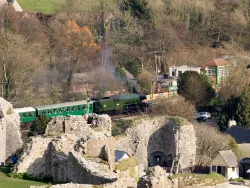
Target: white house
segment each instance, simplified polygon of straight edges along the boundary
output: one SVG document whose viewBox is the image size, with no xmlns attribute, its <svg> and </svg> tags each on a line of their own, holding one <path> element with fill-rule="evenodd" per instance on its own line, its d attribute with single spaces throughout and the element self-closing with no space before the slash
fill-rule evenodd
<svg viewBox="0 0 250 188">
<path fill-rule="evenodd" d="M 239 168 L 237 159 L 231 150 L 227 150 L 223 151 L 219 151 L 218 155 L 216 156 L 210 164 L 210 173 L 214 172 L 217 173 L 221 174 L 227 178 L 228 179 L 240 178 L 239 177 Z"/>
<path fill-rule="evenodd" d="M 170 66 L 169 69 L 169 77 L 172 77 L 177 78 L 181 76 L 181 74 L 182 74 L 187 71 L 195 71 L 199 73 L 200 73 L 200 67 L 190 67 L 186 65 L 183 65 L 178 67 L 174 66 Z"/>
</svg>

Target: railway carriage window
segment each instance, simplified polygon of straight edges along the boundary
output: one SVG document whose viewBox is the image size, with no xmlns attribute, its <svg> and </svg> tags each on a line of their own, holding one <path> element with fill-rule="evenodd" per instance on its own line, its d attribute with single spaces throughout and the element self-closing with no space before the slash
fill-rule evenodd
<svg viewBox="0 0 250 188">
<path fill-rule="evenodd" d="M 47 113 L 44 111 L 43 110 L 42 115 L 45 115 Z"/>
<path fill-rule="evenodd" d="M 84 104 L 83 109 L 86 109 L 86 106 Z"/>
<path fill-rule="evenodd" d="M 22 115 L 25 119 L 27 117 L 26 113 L 25 113 Z"/>
<path fill-rule="evenodd" d="M 79 106 L 77 108 L 79 112 L 81 109 L 81 107 Z"/>
<path fill-rule="evenodd" d="M 72 111 L 75 111 L 75 107 L 72 107 Z"/>
<path fill-rule="evenodd" d="M 59 113 L 62 113 L 62 108 L 59 108 L 58 112 L 59 110 Z"/>
<path fill-rule="evenodd" d="M 66 109 L 66 112 L 69 112 L 70 110 L 70 108 L 68 106 Z"/>
<path fill-rule="evenodd" d="M 55 115 L 57 112 L 55 108 L 53 112 L 54 112 Z"/>
<path fill-rule="evenodd" d="M 48 114 L 51 114 L 51 112 L 52 111 L 48 110 Z"/>
<path fill-rule="evenodd" d="M 32 112 L 29 112 L 29 117 L 32 117 L 33 116 Z"/>
</svg>

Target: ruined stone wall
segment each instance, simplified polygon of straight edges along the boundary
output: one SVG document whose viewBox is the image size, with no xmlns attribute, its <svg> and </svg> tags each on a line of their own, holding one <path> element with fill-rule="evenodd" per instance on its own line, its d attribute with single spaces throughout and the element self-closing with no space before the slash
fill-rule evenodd
<svg viewBox="0 0 250 188">
<path fill-rule="evenodd" d="M 18 164 L 17 165 L 15 171 L 15 173 L 26 173 L 31 176 L 38 177 L 38 178 L 43 177 L 46 175 L 46 170 L 45 165 L 46 167 L 45 157 L 44 157 L 46 153 L 48 145 L 52 139 L 53 138 L 44 138 L 40 136 L 36 137 L 33 137 L 30 143 L 27 144 L 27 146 L 26 150 L 21 157 Z"/>
<path fill-rule="evenodd" d="M 75 116 L 63 117 L 59 116 L 52 119 L 48 124 L 45 133 L 46 136 L 58 136 L 64 134 L 73 134 L 76 136 L 81 137 L 85 139 L 87 139 L 93 135 L 94 135 L 95 138 L 101 138 L 110 137 L 111 135 L 111 118 L 107 115 L 97 115 L 93 115 L 88 117 L 92 119 L 92 120 L 91 124 L 88 124 L 88 123 L 85 116 Z"/>
<path fill-rule="evenodd" d="M 68 175 L 69 181 L 76 183 L 93 184 L 102 184 L 109 183 L 113 182 L 117 180 L 116 174 L 110 171 L 106 171 L 102 169 L 103 164 L 99 163 L 96 163 L 86 159 L 78 153 L 73 151 L 69 154 L 68 165 Z"/>
<path fill-rule="evenodd" d="M 6 159 L 6 118 L 4 118 L 4 112 L 3 114 L 1 107 L 0 110 L 0 163 L 4 163 Z"/>
<path fill-rule="evenodd" d="M 1 152 L 0 157 L 1 158 L 0 162 L 3 162 L 12 155 L 18 150 L 22 148 L 23 142 L 21 138 L 20 123 L 20 118 L 18 114 L 13 110 L 13 108 L 12 104 L 0 97 L 0 125 L 0 140 L 1 138 L 0 145 Z"/>
<path fill-rule="evenodd" d="M 100 156 L 101 153 L 104 146 L 107 145 L 110 150 L 114 153 L 114 149 L 115 147 L 114 142 L 115 144 L 115 138 L 111 137 L 112 138 L 102 139 L 95 139 L 87 141 L 86 146 L 87 144 L 86 153 L 84 153 L 88 156 L 96 157 Z"/>
<path fill-rule="evenodd" d="M 98 120 L 98 115 L 94 116 L 95 123 L 89 124 L 84 117 L 79 116 L 63 117 L 57 117 L 53 119 L 49 123 L 46 130 L 46 135 L 35 137 L 33 137 L 27 148 L 24 152 L 19 163 L 15 167 L 15 173 L 26 173 L 31 176 L 39 178 L 49 178 L 56 182 L 69 182 L 89 184 L 101 184 L 114 182 L 117 178 L 113 172 L 114 160 L 114 138 L 107 136 L 111 134 L 111 124 L 110 117 L 104 116 L 99 117 L 102 120 Z M 101 154 L 103 159 L 99 158 L 98 154 Z M 100 122 L 100 127 L 96 123 Z M 87 156 L 93 154 L 94 157 Z M 99 128 L 96 131 L 95 128 Z M 109 129 L 110 133 L 107 132 Z"/>
<path fill-rule="evenodd" d="M 149 163 L 151 158 L 151 154 L 155 152 L 162 152 L 166 156 L 174 157 L 176 154 L 180 154 L 180 165 L 181 169 L 184 169 L 191 166 L 191 165 L 195 164 L 196 144 L 196 139 L 194 130 L 193 125 L 186 120 L 182 118 L 178 117 L 161 117 L 147 118 L 141 119 L 134 122 L 135 126 L 134 126 L 126 131 L 127 137 L 122 137 L 117 141 L 115 149 L 125 151 L 130 155 L 135 155 L 146 168 Z"/>
</svg>

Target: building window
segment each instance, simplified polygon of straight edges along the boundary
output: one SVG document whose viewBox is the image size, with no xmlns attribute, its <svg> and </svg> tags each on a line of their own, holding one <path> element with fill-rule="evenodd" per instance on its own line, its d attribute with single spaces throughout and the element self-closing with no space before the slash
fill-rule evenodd
<svg viewBox="0 0 250 188">
<path fill-rule="evenodd" d="M 227 74 L 224 73 L 226 73 L 223 69 L 221 70 L 219 70 L 219 76 L 223 76 Z"/>
<path fill-rule="evenodd" d="M 212 172 L 216 172 L 216 166 L 212 166 Z"/>
<path fill-rule="evenodd" d="M 216 69 L 211 67 L 209 67 L 207 71 L 208 78 L 209 77 L 215 77 L 216 75 Z"/>
<path fill-rule="evenodd" d="M 232 171 L 235 172 L 235 167 L 232 167 Z"/>
</svg>

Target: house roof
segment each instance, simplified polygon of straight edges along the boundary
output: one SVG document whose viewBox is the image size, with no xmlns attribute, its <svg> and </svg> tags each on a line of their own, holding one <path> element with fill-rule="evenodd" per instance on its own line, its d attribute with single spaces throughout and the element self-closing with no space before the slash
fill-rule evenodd
<svg viewBox="0 0 250 188">
<path fill-rule="evenodd" d="M 231 64 L 225 60 L 221 58 L 216 58 L 218 59 L 214 59 L 207 62 L 209 63 L 204 64 L 201 66 L 201 70 L 205 70 L 207 66 L 217 66 L 215 67 L 222 66 L 228 66 Z"/>
<path fill-rule="evenodd" d="M 237 142 L 237 143 L 241 144 L 239 143 L 250 143 L 250 130 L 249 128 L 245 128 L 237 126 L 233 126 L 229 128 L 226 131 L 226 133 L 230 134 Z"/>
<path fill-rule="evenodd" d="M 223 151 L 219 151 L 219 153 L 210 164 L 210 165 L 215 166 L 224 166 L 232 168 L 230 167 L 237 167 L 238 165 L 238 163 L 237 159 L 231 150 L 225 150 Z"/>
</svg>

